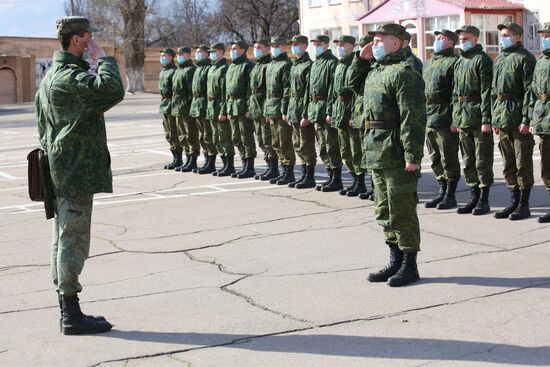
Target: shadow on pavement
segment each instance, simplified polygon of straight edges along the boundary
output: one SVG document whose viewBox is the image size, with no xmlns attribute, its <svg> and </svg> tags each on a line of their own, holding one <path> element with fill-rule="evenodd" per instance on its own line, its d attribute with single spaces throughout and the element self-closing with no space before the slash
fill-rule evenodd
<svg viewBox="0 0 550 367">
<path fill-rule="evenodd" d="M 417 284 L 436 283 L 452 284 L 481 286 L 496 287 L 520 288 L 524 287 L 543 288 L 550 288 L 550 277 L 540 277 L 518 278 L 479 277 L 474 276 L 461 276 L 457 277 L 449 277 L 427 278 L 421 278 L 421 282 Z"/>
</svg>

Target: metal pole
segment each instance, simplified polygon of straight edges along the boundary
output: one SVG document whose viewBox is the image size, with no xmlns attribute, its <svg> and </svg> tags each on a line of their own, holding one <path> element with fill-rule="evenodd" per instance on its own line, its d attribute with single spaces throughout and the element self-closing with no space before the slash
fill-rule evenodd
<svg viewBox="0 0 550 367">
<path fill-rule="evenodd" d="M 71 5 L 71 15 L 74 16 L 74 0 L 72 0 L 70 1 Z"/>
</svg>

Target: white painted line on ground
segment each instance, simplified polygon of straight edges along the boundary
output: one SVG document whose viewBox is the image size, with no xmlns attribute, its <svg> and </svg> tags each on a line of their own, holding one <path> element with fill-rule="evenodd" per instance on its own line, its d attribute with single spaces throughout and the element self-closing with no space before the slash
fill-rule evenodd
<svg viewBox="0 0 550 367">
<path fill-rule="evenodd" d="M 154 153 L 171 157 L 172 156 L 171 153 L 165 152 L 166 151 L 149 150 L 141 150 L 136 152 L 145 152 Z"/>
<path fill-rule="evenodd" d="M 12 180 L 18 178 L 7 173 L 0 171 L 0 177 L 4 177 L 3 178 Z"/>
</svg>

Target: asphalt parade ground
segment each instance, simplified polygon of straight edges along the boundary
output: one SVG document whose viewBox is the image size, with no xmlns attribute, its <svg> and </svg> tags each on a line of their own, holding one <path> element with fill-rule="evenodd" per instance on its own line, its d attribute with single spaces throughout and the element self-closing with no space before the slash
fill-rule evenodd
<svg viewBox="0 0 550 367">
<path fill-rule="evenodd" d="M 389 253 L 380 228 L 375 221 L 372 201 L 309 190 L 298 190 L 263 182 L 167 171 L 161 168 L 171 159 L 158 110 L 158 94 L 131 95 L 105 115 L 114 176 L 114 194 L 97 194 L 94 205 L 91 252 L 81 277 L 84 289 L 80 296 L 83 312 L 104 316 L 115 325 L 112 332 L 90 336 L 64 336 L 58 331 L 59 312 L 49 270 L 51 222 L 46 221 L 41 204 L 28 200 L 26 154 L 38 145 L 33 104 L 0 107 L 0 366 L 100 366 L 105 367 L 170 366 L 309 366 L 322 367 L 347 366 L 550 366 L 550 226 L 537 223 L 536 216 L 550 211 L 550 198 L 541 184 L 538 146 L 534 157 L 536 186 L 531 196 L 532 217 L 522 221 L 496 220 L 491 214 L 479 217 L 417 206 L 422 234 L 422 250 L 419 256 L 420 282 L 400 289 L 366 282 L 366 276 L 385 264 Z M 506 206 L 509 196 L 502 179 L 502 161 L 495 145 L 495 184 L 490 196 L 492 211 Z M 425 202 L 437 189 L 426 154 L 419 189 L 420 202 Z M 457 199 L 464 204 L 470 195 L 462 180 Z M 319 160 L 316 179 L 326 177 Z"/>
</svg>

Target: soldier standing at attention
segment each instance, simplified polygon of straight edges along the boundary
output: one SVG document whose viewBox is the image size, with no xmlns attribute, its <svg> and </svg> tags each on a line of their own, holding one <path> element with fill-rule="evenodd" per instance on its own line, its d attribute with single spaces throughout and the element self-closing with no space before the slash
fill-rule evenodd
<svg viewBox="0 0 550 367">
<path fill-rule="evenodd" d="M 172 80 L 173 85 L 172 106 L 172 115 L 176 117 L 180 141 L 186 154 L 186 162 L 179 167 L 175 167 L 175 171 L 180 171 L 192 164 L 196 169 L 196 160 L 200 150 L 197 125 L 195 120 L 190 117 L 190 109 L 193 96 L 192 93 L 192 86 L 193 76 L 196 68 L 191 59 L 191 49 L 188 47 L 179 47 L 176 53 L 176 59 L 178 66 L 173 75 Z"/>
<path fill-rule="evenodd" d="M 313 122 L 316 130 L 316 137 L 319 148 L 319 154 L 325 166 L 328 176 L 328 180 L 317 186 L 315 190 L 322 191 L 334 191 L 342 189 L 341 171 L 342 165 L 338 141 L 338 130 L 331 126 L 332 122 L 332 118 L 327 115 L 328 99 L 329 89 L 338 61 L 329 48 L 329 37 L 325 35 L 319 35 L 312 40 L 315 50 L 316 58 L 311 67 L 310 75 L 305 95 L 303 118 L 301 122 L 301 126 L 307 126 Z"/>
<path fill-rule="evenodd" d="M 164 166 L 164 169 L 173 169 L 182 165 L 183 163 L 182 156 L 183 148 L 179 138 L 176 118 L 171 114 L 172 104 L 172 97 L 173 93 L 172 88 L 172 77 L 176 69 L 174 62 L 175 52 L 169 48 L 165 48 L 161 53 L 160 62 L 163 68 L 159 76 L 159 91 L 161 95 L 161 101 L 159 110 L 163 115 L 163 126 L 165 134 L 165 137 L 170 146 L 170 150 L 172 154 L 173 158 L 172 162 Z"/>
<path fill-rule="evenodd" d="M 543 49 L 541 58 L 537 61 L 530 89 L 529 111 L 524 110 L 525 117 L 530 120 L 530 132 L 539 136 L 540 140 L 539 146 L 541 159 L 541 174 L 544 185 L 549 193 L 550 191 L 550 76 L 550 22 L 547 22 L 542 29 L 538 31 L 542 35 Z M 538 223 L 550 223 L 550 212 L 538 218 Z"/>
<path fill-rule="evenodd" d="M 57 36 L 60 41 L 62 50 L 53 54 L 53 64 L 40 85 L 35 97 L 39 139 L 49 159 L 51 178 L 55 195 L 55 213 L 51 254 L 53 282 L 56 287 L 61 314 L 60 327 L 63 334 L 91 334 L 109 331 L 113 326 L 102 317 L 94 317 L 83 314 L 80 308 L 78 294 L 82 289 L 79 278 L 90 249 L 91 218 L 94 194 L 102 192 L 113 193 L 111 163 L 107 143 L 104 113 L 123 100 L 125 94 L 116 59 L 105 55 L 105 51 L 92 40 L 92 32 L 96 31 L 84 17 L 65 17 L 57 20 Z M 88 74 L 89 64 L 82 59 L 85 49 L 91 59 L 98 62 L 97 75 Z"/>
<path fill-rule="evenodd" d="M 464 176 L 467 185 L 470 189 L 471 201 L 456 210 L 460 214 L 471 213 L 475 215 L 487 214 L 490 210 L 489 201 L 489 190 L 494 181 L 493 168 L 493 161 L 494 141 L 491 123 L 491 90 L 493 67 L 493 61 L 483 50 L 483 46 L 477 43 L 480 32 L 475 26 L 466 25 L 454 32 L 459 36 L 460 50 L 460 56 L 455 67 L 453 85 L 453 98 L 452 109 L 453 123 L 459 130 L 459 138 L 461 151 L 464 164 Z"/>
<path fill-rule="evenodd" d="M 216 146 L 214 145 L 213 138 L 212 126 L 210 122 L 206 117 L 207 103 L 208 103 L 207 94 L 207 79 L 208 73 L 211 63 L 209 57 L 207 45 L 200 45 L 195 50 L 196 69 L 193 75 L 192 86 L 193 100 L 192 98 L 190 113 L 195 120 L 198 128 L 199 136 L 199 141 L 203 151 L 206 163 L 209 156 L 217 156 Z M 192 160 L 189 165 L 181 169 L 182 172 L 190 172 L 197 169 L 196 158 Z M 222 160 L 226 158 L 222 155 Z"/>
<path fill-rule="evenodd" d="M 458 155 L 459 147 L 459 136 L 456 128 L 452 123 L 452 110 L 451 105 L 455 64 L 458 58 L 455 54 L 454 48 L 459 39 L 455 32 L 444 29 L 435 33 L 434 52 L 432 56 L 427 62 L 423 71 L 423 77 L 425 84 L 425 89 L 427 116 L 427 129 L 426 142 L 432 164 L 431 166 L 438 183 L 439 189 L 438 196 L 425 204 L 425 208 L 449 209 L 457 207 L 455 192 L 460 178 L 460 164 Z"/>
<path fill-rule="evenodd" d="M 294 57 L 290 73 L 290 92 L 287 120 L 292 126 L 292 138 L 295 152 L 300 158 L 302 162 L 302 174 L 300 178 L 288 184 L 289 187 L 295 187 L 299 189 L 310 188 L 315 187 L 315 169 L 316 161 L 315 138 L 315 128 L 313 124 L 309 124 L 305 126 L 301 126 L 300 122 L 302 118 L 304 108 L 306 87 L 309 77 L 312 62 L 306 50 L 309 44 L 307 36 L 297 35 L 292 38 L 291 45 L 291 51 Z"/>
<path fill-rule="evenodd" d="M 410 33 L 407 32 L 405 35 L 406 39 L 403 45 L 407 58 L 407 61 L 413 66 L 416 71 L 422 75 L 423 65 L 421 59 L 416 56 L 412 51 L 412 50 L 410 46 L 411 37 Z"/>
<path fill-rule="evenodd" d="M 272 61 L 268 66 L 266 72 L 266 83 L 267 97 L 264 107 L 264 115 L 270 122 L 273 140 L 273 146 L 276 151 L 281 164 L 282 172 L 278 177 L 272 178 L 269 182 L 272 184 L 283 185 L 287 185 L 291 182 L 295 181 L 294 173 L 295 157 L 292 140 L 292 128 L 287 121 L 287 114 L 289 99 L 290 76 L 291 62 L 286 52 L 283 52 L 283 46 L 287 43 L 285 39 L 280 37 L 273 37 L 270 42 Z"/>
<path fill-rule="evenodd" d="M 390 259 L 388 264 L 378 272 L 369 274 L 368 279 L 371 283 L 387 281 L 389 286 L 402 286 L 418 280 L 417 254 L 420 249 L 420 229 L 416 210 L 417 200 L 417 184 L 420 172 L 425 137 L 426 111 L 424 92 L 424 84 L 421 76 L 406 59 L 406 52 L 401 48 L 406 38 L 406 31 L 403 26 L 396 24 L 386 24 L 374 32 L 368 32 L 375 40 L 363 48 L 360 55 L 365 61 L 364 67 L 370 67 L 365 85 L 363 105 L 366 131 L 364 140 L 365 152 L 364 160 L 367 167 L 371 170 L 375 193 L 375 212 L 377 220 L 384 230 L 385 240 L 390 248 Z M 373 58 L 377 61 L 370 66 L 370 62 Z M 361 62 L 357 61 L 355 67 Z"/>
<path fill-rule="evenodd" d="M 535 57 L 523 47 L 521 41 L 523 33 L 523 29 L 515 23 L 508 22 L 497 26 L 500 31 L 502 49 L 495 61 L 494 65 L 492 91 L 492 120 L 493 130 L 499 137 L 499 147 L 503 160 L 503 175 L 512 196 L 507 207 L 495 213 L 495 218 L 508 218 L 513 221 L 530 217 L 529 202 L 530 191 L 534 183 L 533 162 L 534 137 L 529 130 L 529 124 L 528 119 L 523 117 L 529 103 L 529 88 L 531 83 L 536 62 Z"/>
<path fill-rule="evenodd" d="M 248 116 L 248 101 L 249 95 L 250 73 L 255 64 L 247 59 L 246 52 L 248 45 L 243 41 L 236 41 L 231 43 L 230 55 L 232 62 L 227 69 L 226 80 L 226 107 L 233 131 L 233 144 L 239 148 L 243 164 L 241 170 L 231 175 L 234 178 L 249 178 L 255 176 L 254 163 L 256 155 L 256 144 L 254 136 L 254 123 Z"/>
</svg>

